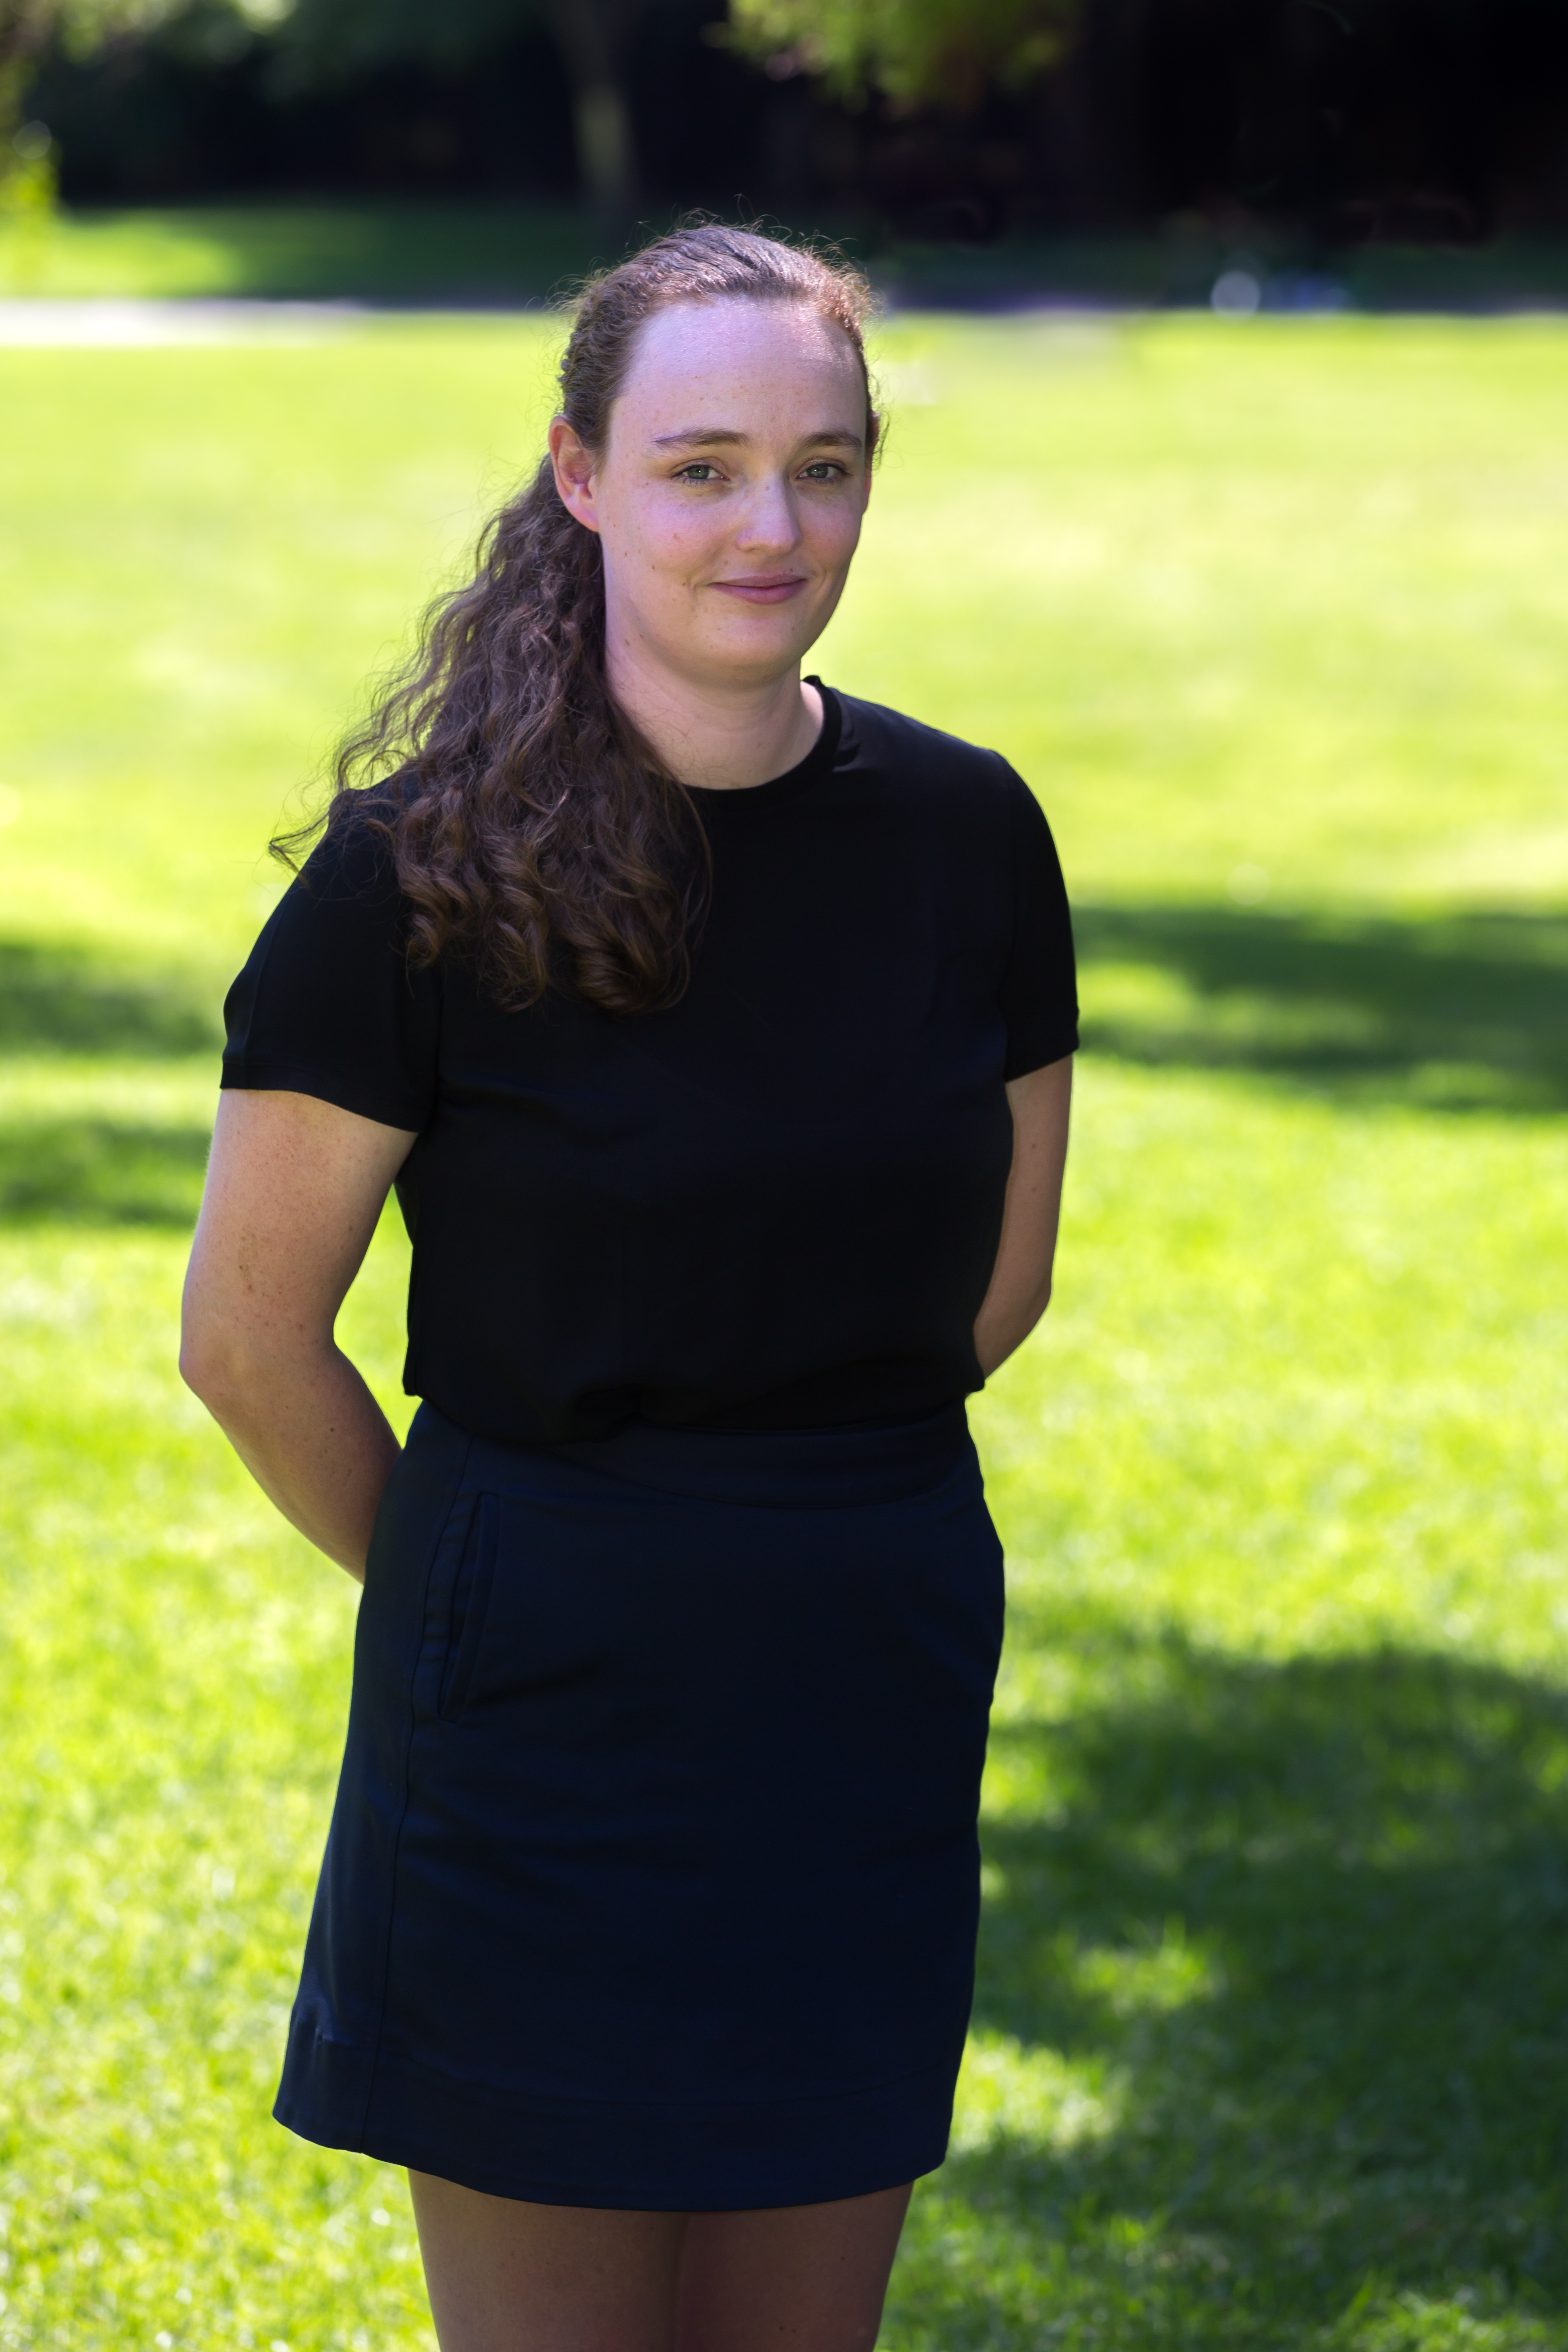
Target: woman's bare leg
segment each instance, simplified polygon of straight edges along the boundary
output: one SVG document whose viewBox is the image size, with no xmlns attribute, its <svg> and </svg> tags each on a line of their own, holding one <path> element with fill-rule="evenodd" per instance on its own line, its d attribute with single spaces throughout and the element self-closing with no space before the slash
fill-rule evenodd
<svg viewBox="0 0 1568 2352">
<path fill-rule="evenodd" d="M 675 2352 L 872 2352 L 879 2329 L 886 2285 L 911 2191 L 904 2187 L 832 2202 L 739 2212 L 695 2213 L 690 2217 L 679 2273 Z"/>
<path fill-rule="evenodd" d="M 431 2305 L 442 2352 L 872 2352 L 910 2189 L 904 2188 L 814 2205 L 692 2215 L 542 2205 L 483 2194 L 431 2176 L 409 2173 Z"/>
<path fill-rule="evenodd" d="M 412 2170 L 409 2177 L 429 2294 L 441 2352 L 673 2352 L 677 2280 L 687 2222 L 685 2214 L 550 2206 L 484 2194 Z"/>
</svg>

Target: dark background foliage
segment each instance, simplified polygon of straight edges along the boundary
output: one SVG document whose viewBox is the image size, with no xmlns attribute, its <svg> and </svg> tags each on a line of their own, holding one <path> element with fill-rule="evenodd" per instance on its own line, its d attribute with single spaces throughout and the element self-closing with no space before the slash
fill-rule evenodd
<svg viewBox="0 0 1568 2352">
<path fill-rule="evenodd" d="M 672 0 L 579 11 L 514 0 L 385 1 L 306 0 L 273 28 L 257 28 L 227 0 L 195 0 L 152 31 L 115 37 L 86 55 L 58 40 L 36 60 L 25 106 L 52 130 L 67 202 L 175 201 L 240 194 L 457 195 L 574 201 L 588 193 L 572 96 L 586 69 L 570 41 L 586 23 L 616 18 L 606 72 L 626 107 L 631 140 L 621 198 L 642 214 L 685 205 L 742 205 L 932 243 L 982 244 L 1009 236 L 1188 230 L 1282 236 L 1305 251 L 1380 241 L 1454 246 L 1510 233 L 1568 230 L 1568 13 L 1558 0 L 1086 0 L 1062 61 L 1020 89 L 968 90 L 964 106 L 900 106 L 872 89 L 858 105 L 834 99 L 793 50 L 752 61 L 715 37 L 719 0 Z"/>
</svg>

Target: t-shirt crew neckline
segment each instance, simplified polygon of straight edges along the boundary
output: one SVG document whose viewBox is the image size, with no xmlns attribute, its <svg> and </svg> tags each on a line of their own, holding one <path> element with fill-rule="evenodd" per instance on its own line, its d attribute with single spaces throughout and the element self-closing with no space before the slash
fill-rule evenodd
<svg viewBox="0 0 1568 2352">
<path fill-rule="evenodd" d="M 828 775 L 837 757 L 842 729 L 841 707 L 836 692 L 813 675 L 804 681 L 816 688 L 822 701 L 822 724 L 815 743 L 800 762 L 779 775 L 752 786 L 688 786 L 688 790 L 700 796 L 705 815 L 716 806 L 733 803 L 772 804 L 793 797 Z"/>
</svg>

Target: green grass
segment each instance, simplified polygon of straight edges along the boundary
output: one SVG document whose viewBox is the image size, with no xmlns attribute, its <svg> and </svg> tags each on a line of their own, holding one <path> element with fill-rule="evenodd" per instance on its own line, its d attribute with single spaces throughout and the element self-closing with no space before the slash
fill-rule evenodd
<svg viewBox="0 0 1568 2352">
<path fill-rule="evenodd" d="M 896 420 L 860 573 L 820 660 L 826 676 L 1006 749 L 1047 800 L 1082 908 L 1088 1034 L 1057 1305 L 975 1412 L 1011 1574 L 1011 1627 L 986 1799 L 987 1907 L 972 2047 L 950 2163 L 919 2191 L 887 2315 L 887 2352 L 1568 2352 L 1568 1297 L 1558 1268 L 1568 1171 L 1568 823 L 1563 813 L 1568 332 L 1551 324 L 966 325 L 926 319 L 884 336 Z M 172 1373 L 177 1288 L 209 1115 L 215 1001 L 277 886 L 259 848 L 430 581 L 451 572 L 477 511 L 531 460 L 547 405 L 550 331 L 541 321 L 404 319 L 311 348 L 0 353 L 0 1303 L 5 1771 L 0 1787 L 0 2202 L 7 2231 L 0 2347 L 427 2347 L 407 2199 L 395 2174 L 293 2143 L 267 2116 L 344 1721 L 353 1594 L 271 1517 Z M 351 1339 L 394 1411 L 403 1248 L 386 1223 L 346 1313 Z"/>
<path fill-rule="evenodd" d="M 261 199 L 148 207 L 78 206 L 0 225 L 0 295 L 348 299 L 376 302 L 537 303 L 557 286 L 620 250 L 583 211 L 566 205 L 437 198 Z M 878 280 L 907 309 L 1002 307 L 1042 293 L 1060 300 L 1206 307 L 1217 275 L 1239 258 L 1273 273 L 1285 299 L 1306 267 L 1321 286 L 1325 275 L 1353 306 L 1372 310 L 1478 310 L 1561 306 L 1568 293 L 1568 244 L 1560 238 L 1502 237 L 1469 248 L 1375 246 L 1345 248 L 1327 260 L 1276 236 L 1239 257 L 1234 240 L 1189 221 L 1182 236 L 1011 236 L 981 247 L 901 240 L 867 213 L 824 224 L 867 258 Z"/>
<path fill-rule="evenodd" d="M 384 200 L 377 203 L 272 203 L 143 209 L 77 208 L 43 221 L 0 224 L 0 293 L 10 295 L 342 299 L 399 302 L 421 299 L 456 302 L 535 302 L 604 257 L 589 220 L 567 206 Z"/>
</svg>

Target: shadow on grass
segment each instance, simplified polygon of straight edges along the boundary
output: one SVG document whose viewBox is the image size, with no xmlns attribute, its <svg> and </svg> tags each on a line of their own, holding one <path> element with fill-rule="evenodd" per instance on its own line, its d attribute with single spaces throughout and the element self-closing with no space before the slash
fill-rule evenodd
<svg viewBox="0 0 1568 2352">
<path fill-rule="evenodd" d="M 1086 1045 L 1140 1062 L 1234 1068 L 1448 1108 L 1553 1108 L 1568 1104 L 1568 916 L 1516 912 L 1452 914 L 1413 919 L 1265 913 L 1225 905 L 1081 906 L 1074 913 L 1084 979 Z"/>
<path fill-rule="evenodd" d="M 107 1118 L 68 1118 L 0 1123 L 0 1223 L 11 1225 L 48 1221 L 109 1225 L 137 1224 L 190 1229 L 199 1208 L 211 1131 L 204 1126 L 138 1126 Z"/>
<path fill-rule="evenodd" d="M 1228 1068 L 1448 1108 L 1480 1107 L 1535 1110 L 1568 1106 L 1568 918 L 1513 913 L 1405 920 L 1262 913 L 1222 906 L 1090 906 L 1078 909 L 1089 1046 L 1148 1064 Z M 115 972 L 66 944 L 0 940 L 0 1055 L 75 1055 L 152 1059 L 214 1051 L 219 1041 L 214 1009 L 202 1005 L 184 979 Z M 204 1129 L 128 1125 L 90 1118 L 0 1127 L 0 1217 L 186 1224 L 194 1214 L 206 1145 Z"/>
<path fill-rule="evenodd" d="M 32 1103 L 0 1117 L 0 1224 L 43 1222 L 190 1227 L 197 1213 L 211 1132 L 204 1122 L 46 1108 Z M 154 1063 L 198 1055 L 212 1055 L 214 1084 L 221 1030 L 187 978 L 120 970 L 67 942 L 0 940 L 0 1064 L 9 1057 L 108 1060 Z"/>
<path fill-rule="evenodd" d="M 214 1049 L 222 1040 L 214 1013 L 194 1002 L 187 982 L 117 973 L 68 944 L 0 940 L 0 1054 L 70 1054 L 148 1058 L 186 1055 Z"/>
<path fill-rule="evenodd" d="M 1036 1792 L 984 1828 L 992 1883 L 983 1929 L 975 2023 L 1061 2056 L 1101 2096 L 1042 2129 L 1007 2122 L 939 2176 L 936 2210 L 976 2255 L 931 2343 L 1280 2346 L 1470 2344 L 1465 2313 L 1507 2323 L 1477 2345 L 1563 2344 L 1568 2294 L 1568 1693 L 1495 1666 L 1404 1649 L 1263 1665 L 1138 1638 L 1081 1610 L 1030 1617 L 1026 1605 L 1012 1638 L 1096 1658 L 1122 1691 L 1066 1722 L 998 1724 L 992 1750 L 1009 1787 Z M 947 2290 L 915 2242 L 904 2289 L 931 2318 Z M 1420 2310 L 1448 2305 L 1459 2333 L 1419 2322 Z M 1092 2307 L 1107 2331 L 1081 2327 Z"/>
<path fill-rule="evenodd" d="M 1276 914 L 1211 905 L 1088 906 L 1074 912 L 1084 980 L 1086 1043 L 1135 1061 L 1249 1069 L 1316 1082 L 1347 1081 L 1446 1102 L 1503 1103 L 1538 1108 L 1568 1103 L 1568 917 L 1503 912 L 1409 919 Z M 116 973 L 70 945 L 0 940 L 0 1054 L 51 1052 L 151 1057 L 205 1052 L 221 1042 L 216 1005 L 198 1003 L 186 979 Z"/>
</svg>

